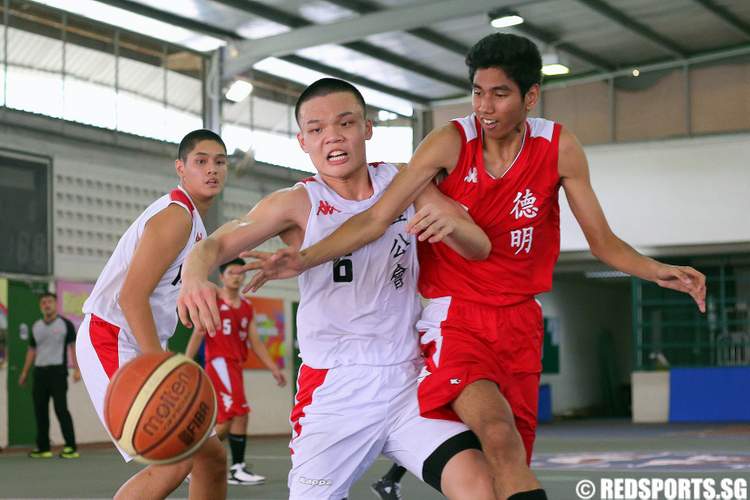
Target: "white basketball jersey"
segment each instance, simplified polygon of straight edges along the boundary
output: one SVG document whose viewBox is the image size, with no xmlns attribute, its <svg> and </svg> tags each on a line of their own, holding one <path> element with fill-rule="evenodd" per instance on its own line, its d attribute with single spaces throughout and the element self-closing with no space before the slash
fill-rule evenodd
<svg viewBox="0 0 750 500">
<path fill-rule="evenodd" d="M 300 302 L 297 317 L 299 349 L 304 363 L 313 368 L 329 368 L 345 365 L 390 365 L 414 359 L 419 356 L 415 324 L 421 309 L 416 289 L 419 271 L 416 238 L 405 231 L 406 221 L 414 215 L 414 207 L 410 207 L 394 221 L 380 238 L 342 258 L 311 268 L 299 276 Z M 395 165 L 384 163 L 367 165 L 374 192 L 368 200 L 356 201 L 343 199 L 317 175 L 300 183 L 308 193 L 312 208 L 307 223 L 302 249 L 310 246 L 327 236 L 352 216 L 366 210 L 378 201 L 398 170 Z"/>
<path fill-rule="evenodd" d="M 138 345 L 119 305 L 119 295 L 135 250 L 148 221 L 171 204 L 177 204 L 185 208 L 192 215 L 192 228 L 190 236 L 185 246 L 160 280 L 149 299 L 160 342 L 164 342 L 173 335 L 177 324 L 176 302 L 178 297 L 182 264 L 195 243 L 205 237 L 206 231 L 199 213 L 186 191 L 179 187 L 155 201 L 134 221 L 121 238 L 99 277 L 91 294 L 84 304 L 83 309 L 84 314 L 93 314 L 108 322 L 118 326 L 127 332 L 128 339 L 134 345 Z"/>
</svg>

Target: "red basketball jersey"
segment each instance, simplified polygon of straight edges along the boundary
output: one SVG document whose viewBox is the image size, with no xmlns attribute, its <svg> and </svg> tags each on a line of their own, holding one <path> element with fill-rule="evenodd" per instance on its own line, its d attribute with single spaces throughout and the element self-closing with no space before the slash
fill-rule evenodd
<svg viewBox="0 0 750 500">
<path fill-rule="evenodd" d="M 456 168 L 437 186 L 444 194 L 465 206 L 474 220 L 487 234 L 492 244 L 491 255 L 485 261 L 467 261 L 444 244 L 419 243 L 420 266 L 420 291 L 425 298 L 453 296 L 472 301 L 494 305 L 509 305 L 521 302 L 537 294 L 551 289 L 553 268 L 559 255 L 559 215 L 558 194 L 560 183 L 558 168 L 558 147 L 561 125 L 545 119 L 528 118 L 521 149 L 509 170 L 500 178 L 493 178 L 486 170 L 484 164 L 481 126 L 474 114 L 452 121 L 463 138 L 461 153 Z"/>
<path fill-rule="evenodd" d="M 236 308 L 217 297 L 217 304 L 221 320 L 221 327 L 212 338 L 207 335 L 205 348 L 207 361 L 219 357 L 242 362 L 246 359 L 248 347 L 248 333 L 254 313 L 251 303 L 246 298 L 240 297 L 240 306 Z"/>
</svg>

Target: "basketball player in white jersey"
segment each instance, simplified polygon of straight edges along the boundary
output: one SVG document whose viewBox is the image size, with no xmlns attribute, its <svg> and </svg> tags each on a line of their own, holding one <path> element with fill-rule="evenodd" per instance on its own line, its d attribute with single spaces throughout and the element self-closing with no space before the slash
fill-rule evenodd
<svg viewBox="0 0 750 500">
<path fill-rule="evenodd" d="M 109 381 L 119 367 L 142 353 L 163 351 L 177 324 L 175 305 L 179 289 L 182 264 L 191 248 L 207 234 L 202 220 L 213 200 L 222 190 L 227 172 L 226 146 L 218 135 L 208 130 L 196 130 L 186 135 L 180 143 L 175 167 L 180 180 L 178 187 L 152 203 L 131 225 L 121 238 L 99 277 L 93 291 L 83 307 L 85 315 L 77 336 L 76 350 L 82 377 L 99 417 L 103 421 L 103 403 Z M 163 499 L 178 486 L 192 470 L 190 498 L 226 498 L 226 462 L 223 447 L 216 436 L 211 436 L 192 457 L 171 465 L 151 465 L 141 470 L 122 486 L 114 497 L 118 499 Z M 120 450 L 127 462 L 132 458 Z"/>
<path fill-rule="evenodd" d="M 460 422 L 419 417 L 416 391 L 418 374 L 423 364 L 419 354 L 415 323 L 421 309 L 415 288 L 418 271 L 415 236 L 406 231 L 407 220 L 415 218 L 415 208 L 411 205 L 391 226 L 384 236 L 350 255 L 307 271 L 299 277 L 301 299 L 297 317 L 299 345 L 303 362 L 298 379 L 298 388 L 292 415 L 292 466 L 288 481 L 291 499 L 341 499 L 346 497 L 352 484 L 364 473 L 381 453 L 400 463 L 418 477 L 453 499 L 494 499 L 489 471 L 475 436 Z M 220 263 L 279 234 L 288 245 L 305 248 L 326 236 L 351 216 L 373 206 L 399 170 L 395 165 L 383 163 L 366 164 L 364 143 L 372 134 L 372 122 L 366 119 L 364 98 L 351 84 L 328 77 L 309 86 L 297 101 L 296 117 L 302 131 L 297 135 L 302 149 L 309 154 L 319 174 L 289 188 L 264 197 L 243 219 L 228 223 L 194 248 L 185 263 L 178 308 L 183 323 L 215 333 L 217 326 L 216 287 L 207 280 L 209 272 Z M 431 189 L 417 203 L 420 218 L 432 222 L 432 233 L 467 258 L 485 258 L 489 252 L 489 241 L 461 207 Z"/>
</svg>

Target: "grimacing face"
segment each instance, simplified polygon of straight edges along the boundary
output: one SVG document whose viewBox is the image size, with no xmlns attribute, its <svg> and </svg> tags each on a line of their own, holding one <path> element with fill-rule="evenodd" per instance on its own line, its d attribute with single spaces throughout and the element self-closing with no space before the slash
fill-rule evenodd
<svg viewBox="0 0 750 500">
<path fill-rule="evenodd" d="M 303 103 L 299 111 L 300 131 L 297 136 L 301 147 L 310 157 L 315 167 L 322 176 L 336 178 L 347 178 L 366 164 L 365 141 L 372 137 L 372 121 L 365 119 L 365 111 L 356 97 L 351 92 L 335 92 L 327 95 L 315 97 Z"/>
</svg>

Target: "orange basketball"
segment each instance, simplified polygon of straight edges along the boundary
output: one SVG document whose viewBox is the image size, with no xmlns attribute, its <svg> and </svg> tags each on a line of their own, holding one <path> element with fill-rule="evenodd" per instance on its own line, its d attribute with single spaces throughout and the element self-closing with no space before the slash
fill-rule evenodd
<svg viewBox="0 0 750 500">
<path fill-rule="evenodd" d="M 165 352 L 141 355 L 123 366 L 116 372 L 108 387 L 104 404 L 104 416 L 109 432 L 123 450 L 139 462 L 154 464 L 168 464 L 187 458 L 200 447 L 210 434 L 214 426 L 217 411 L 215 394 L 209 379 L 199 365 L 181 354 Z"/>
</svg>

